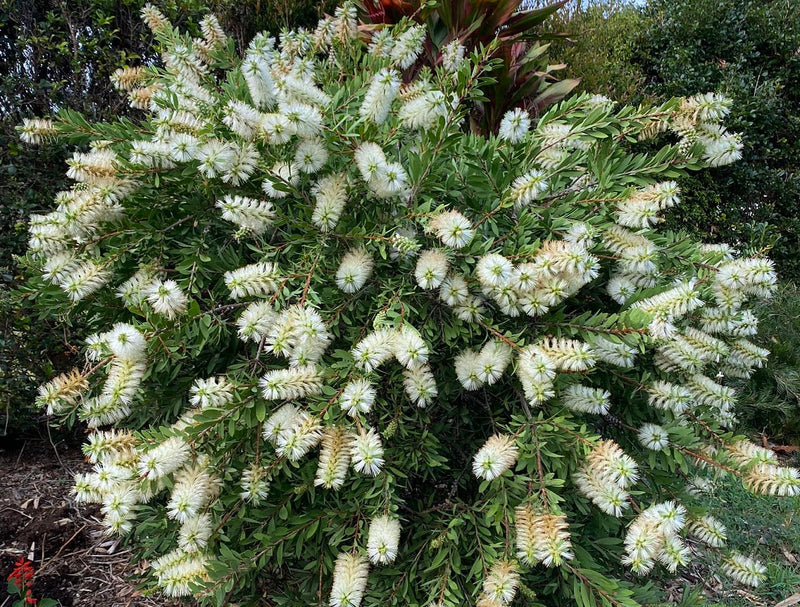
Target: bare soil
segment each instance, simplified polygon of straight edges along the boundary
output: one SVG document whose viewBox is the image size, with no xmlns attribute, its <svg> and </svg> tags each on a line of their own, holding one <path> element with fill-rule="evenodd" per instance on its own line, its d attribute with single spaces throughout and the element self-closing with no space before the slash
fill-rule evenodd
<svg viewBox="0 0 800 607">
<path fill-rule="evenodd" d="M 20 557 L 28 558 L 34 564 L 33 596 L 38 599 L 47 598 L 55 599 L 64 607 L 158 607 L 184 605 L 157 595 L 147 596 L 137 587 L 135 580 L 146 571 L 147 563 L 141 562 L 130 563 L 131 552 L 114 539 L 103 535 L 98 506 L 76 505 L 71 495 L 72 475 L 90 469 L 79 448 L 62 443 L 52 444 L 46 440 L 11 442 L 0 436 L 0 607 L 9 606 L 13 597 L 5 593 L 5 580 Z"/>
</svg>

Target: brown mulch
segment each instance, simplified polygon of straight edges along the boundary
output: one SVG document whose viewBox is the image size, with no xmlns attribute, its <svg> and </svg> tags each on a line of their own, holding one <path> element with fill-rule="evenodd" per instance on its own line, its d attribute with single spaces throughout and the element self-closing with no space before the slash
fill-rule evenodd
<svg viewBox="0 0 800 607">
<path fill-rule="evenodd" d="M 159 595 L 145 596 L 136 586 L 135 577 L 146 571 L 146 563 L 130 563 L 131 551 L 103 534 L 98 506 L 77 505 L 71 497 L 72 475 L 90 469 L 79 449 L 62 444 L 54 445 L 44 439 L 9 443 L 0 438 L 0 583 L 0 607 L 9 605 L 12 597 L 5 594 L 5 579 L 21 556 L 32 560 L 36 574 L 33 581 L 34 597 L 55 599 L 64 607 L 164 607 L 185 604 L 167 600 Z"/>
</svg>

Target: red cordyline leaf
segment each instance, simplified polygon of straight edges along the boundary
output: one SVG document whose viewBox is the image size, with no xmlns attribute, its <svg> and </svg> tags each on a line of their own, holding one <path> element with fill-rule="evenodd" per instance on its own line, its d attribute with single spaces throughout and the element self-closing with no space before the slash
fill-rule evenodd
<svg viewBox="0 0 800 607">
<path fill-rule="evenodd" d="M 538 45 L 538 41 L 565 37 L 564 34 L 541 34 L 539 28 L 548 18 L 565 5 L 567 0 L 560 0 L 542 8 L 519 11 L 523 0 L 441 0 L 434 7 L 422 9 L 423 0 L 362 0 L 361 7 L 367 21 L 376 24 L 394 24 L 405 18 L 411 18 L 418 22 L 427 24 L 429 33 L 422 58 L 406 72 L 406 78 L 412 78 L 424 63 L 434 66 L 441 62 L 441 49 L 452 40 L 457 40 L 470 50 L 482 45 L 486 46 L 497 37 L 500 43 L 491 58 L 503 60 L 500 66 L 491 73 L 496 82 L 485 91 L 488 102 L 476 105 L 477 114 L 473 113 L 472 124 L 480 132 L 495 132 L 504 113 L 514 107 L 521 106 L 538 115 L 548 106 L 562 99 L 578 85 L 578 80 L 558 80 L 552 73 L 562 66 L 548 66 L 545 56 L 547 45 Z"/>
</svg>

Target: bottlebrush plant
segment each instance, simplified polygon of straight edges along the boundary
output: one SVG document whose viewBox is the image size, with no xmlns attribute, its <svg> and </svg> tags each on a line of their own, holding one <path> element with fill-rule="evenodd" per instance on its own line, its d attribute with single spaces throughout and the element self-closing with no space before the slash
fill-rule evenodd
<svg viewBox="0 0 800 607">
<path fill-rule="evenodd" d="M 29 144 L 56 139 L 79 146 L 68 166 L 75 187 L 57 195 L 54 211 L 31 217 L 28 263 L 42 275 L 31 284 L 44 311 L 80 316 L 93 333 L 85 341 L 86 365 L 42 386 L 39 403 L 60 420 L 82 420 L 91 430 L 84 450 L 95 470 L 75 477 L 78 500 L 100 503 L 108 532 L 127 536 L 150 562 L 153 582 L 169 595 L 195 595 L 207 604 L 263 604 L 265 592 L 278 604 L 492 606 L 512 604 L 636 605 L 641 587 L 615 578 L 627 568 L 642 576 L 657 567 L 675 571 L 697 554 L 745 584 L 766 578 L 759 562 L 725 549 L 726 530 L 692 500 L 720 474 L 737 474 L 754 493 L 798 494 L 798 471 L 779 465 L 774 454 L 733 434 L 735 393 L 725 382 L 761 365 L 768 353 L 748 340 L 758 324 L 748 302 L 771 294 L 776 278 L 770 262 L 657 230 L 661 212 L 681 201 L 674 179 L 685 171 L 736 161 L 742 142 L 720 124 L 730 104 L 712 93 L 671 101 L 659 107 L 618 107 L 603 97 L 584 95 L 562 102 L 536 120 L 520 109 L 507 113 L 496 136 L 468 135 L 462 127 L 470 100 L 481 98 L 495 42 L 401 83 L 401 70 L 420 54 L 426 30 L 405 21 L 369 44 L 359 38 L 354 7 L 346 4 L 314 31 L 255 37 L 241 60 L 212 16 L 202 22 L 203 39 L 184 36 L 150 5 L 142 13 L 162 48 L 163 67 L 122 67 L 113 81 L 143 113 L 139 119 L 94 124 L 66 109 L 54 119 L 30 119 L 19 130 Z M 655 151 L 651 139 L 664 131 L 675 141 Z"/>
</svg>

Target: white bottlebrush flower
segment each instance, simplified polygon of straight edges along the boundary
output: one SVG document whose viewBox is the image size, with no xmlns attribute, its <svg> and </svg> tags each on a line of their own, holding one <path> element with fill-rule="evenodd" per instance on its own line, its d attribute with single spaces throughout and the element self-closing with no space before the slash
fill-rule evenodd
<svg viewBox="0 0 800 607">
<path fill-rule="evenodd" d="M 394 355 L 398 362 L 407 368 L 415 368 L 425 364 L 427 362 L 429 354 L 429 349 L 427 344 L 416 329 L 409 325 L 404 325 L 397 333 L 393 341 L 394 351 Z"/>
<path fill-rule="evenodd" d="M 590 345 L 579 340 L 549 338 L 539 343 L 538 346 L 551 361 L 556 365 L 559 370 L 569 372 L 578 372 L 587 371 L 595 365 L 594 353 Z"/>
<path fill-rule="evenodd" d="M 102 502 L 101 511 L 104 515 L 103 524 L 108 534 L 115 533 L 121 535 L 129 533 L 133 527 L 133 521 L 135 514 L 134 507 L 141 500 L 141 495 L 130 482 L 119 482 L 102 495 Z"/>
<path fill-rule="evenodd" d="M 88 390 L 89 386 L 85 376 L 76 369 L 57 376 L 45 384 L 39 387 L 36 403 L 40 407 L 45 407 L 48 415 L 64 412 L 77 405 L 84 393 Z"/>
<path fill-rule="evenodd" d="M 190 453 L 190 447 L 184 440 L 178 437 L 170 437 L 142 455 L 139 460 L 137 466 L 139 474 L 143 477 L 151 479 L 159 479 L 178 470 L 188 460 Z"/>
<path fill-rule="evenodd" d="M 359 607 L 362 601 L 367 582 L 369 565 L 366 559 L 356 554 L 340 553 L 336 560 L 333 576 L 333 584 L 330 599 L 330 607 Z"/>
<path fill-rule="evenodd" d="M 388 115 L 393 101 L 400 89 L 401 81 L 400 74 L 395 70 L 383 67 L 373 78 L 359 111 L 360 117 L 378 124 L 382 124 Z"/>
<path fill-rule="evenodd" d="M 511 361 L 512 353 L 511 347 L 503 341 L 497 340 L 491 340 L 482 348 L 477 358 L 477 376 L 481 383 L 492 385 L 498 381 Z"/>
<path fill-rule="evenodd" d="M 483 600 L 485 605 L 489 605 L 503 607 L 511 604 L 516 594 L 519 583 L 519 575 L 516 563 L 509 561 L 496 561 L 491 567 L 483 583 L 481 598 L 478 604 L 481 605 Z"/>
<path fill-rule="evenodd" d="M 259 157 L 257 150 L 251 143 L 231 147 L 231 157 L 229 166 L 222 176 L 222 181 L 226 183 L 230 183 L 234 185 L 239 185 L 247 181 L 255 170 Z"/>
<path fill-rule="evenodd" d="M 637 434 L 640 443 L 646 448 L 656 451 L 660 451 L 666 448 L 669 444 L 669 434 L 663 427 L 656 424 L 646 423 L 642 425 Z"/>
<path fill-rule="evenodd" d="M 95 427 L 113 424 L 129 415 L 132 403 L 138 394 L 140 385 L 146 369 L 144 362 L 140 360 L 116 359 L 111 363 L 108 375 L 101 392 L 98 396 L 84 399 L 81 404 L 80 414 L 81 418 L 86 420 L 89 427 Z"/>
<path fill-rule="evenodd" d="M 235 386 L 225 376 L 204 379 L 200 378 L 195 380 L 190 390 L 190 403 L 195 406 L 200 408 L 211 407 L 223 407 L 229 404 L 233 400 Z"/>
<path fill-rule="evenodd" d="M 387 162 L 385 155 L 381 147 L 377 143 L 371 142 L 362 142 L 355 151 L 354 156 L 354 161 L 365 182 L 369 183 L 376 179 L 379 174 L 386 168 Z"/>
<path fill-rule="evenodd" d="M 396 62 L 400 69 L 404 70 L 411 66 L 421 54 L 424 40 L 426 36 L 427 28 L 423 25 L 414 25 L 406 30 L 397 37 L 391 51 L 391 59 Z"/>
<path fill-rule="evenodd" d="M 346 189 L 347 183 L 345 175 L 329 175 L 320 179 L 318 183 L 311 189 L 316 201 L 311 221 L 324 232 L 332 230 L 336 225 L 347 202 L 347 193 Z"/>
<path fill-rule="evenodd" d="M 306 107 L 302 109 L 310 108 L 314 109 L 328 106 L 331 102 L 330 97 L 315 84 L 312 79 L 310 74 L 303 74 L 296 70 L 294 72 L 286 75 L 282 80 L 280 84 L 280 95 L 284 104 L 289 103 L 296 105 L 301 104 Z"/>
<path fill-rule="evenodd" d="M 155 280 L 146 290 L 146 296 L 148 301 L 156 313 L 163 315 L 172 320 L 186 311 L 188 304 L 188 298 L 183 292 L 174 280 Z"/>
<path fill-rule="evenodd" d="M 276 87 L 270 71 L 270 66 L 266 54 L 259 54 L 248 52 L 242 65 L 241 69 L 252 100 L 255 106 L 262 109 L 272 107 L 276 101 Z"/>
<path fill-rule="evenodd" d="M 239 299 L 246 296 L 263 295 L 273 293 L 277 288 L 277 269 L 274 263 L 268 262 L 259 262 L 226 272 L 224 276 L 225 283 L 229 290 L 233 299 Z"/>
<path fill-rule="evenodd" d="M 143 359 L 145 355 L 147 344 L 146 340 L 139 330 L 131 325 L 124 323 L 116 323 L 111 330 L 103 336 L 109 350 L 116 356 L 121 359 L 138 361 Z"/>
<path fill-rule="evenodd" d="M 648 509 L 652 514 L 653 519 L 656 521 L 660 529 L 666 534 L 676 534 L 683 529 L 686 521 L 686 510 L 684 506 L 674 501 L 667 501 L 655 504 Z"/>
<path fill-rule="evenodd" d="M 319 419 L 303 412 L 299 412 L 293 424 L 280 432 L 275 443 L 276 454 L 289 460 L 296 462 L 304 456 L 322 440 L 322 428 Z"/>
<path fill-rule="evenodd" d="M 89 435 L 88 442 L 81 448 L 91 464 L 105 464 L 126 463 L 134 461 L 137 457 L 135 449 L 137 441 L 130 431 L 112 429 L 108 431 L 93 432 Z"/>
<path fill-rule="evenodd" d="M 270 331 L 278 316 L 269 303 L 264 301 L 254 301 L 248 305 L 237 320 L 237 324 L 239 337 L 245 341 L 249 341 L 260 342 Z"/>
<path fill-rule="evenodd" d="M 695 95 L 684 100 L 685 108 L 692 112 L 693 118 L 699 122 L 710 123 L 718 122 L 725 118 L 730 112 L 733 105 L 733 101 L 719 94 L 712 92 L 708 92 Z"/>
<path fill-rule="evenodd" d="M 199 583 L 207 577 L 207 557 L 199 553 L 189 553 L 179 548 L 153 561 L 152 566 L 153 571 L 157 578 L 157 582 L 166 596 L 173 597 L 189 596 L 192 592 L 191 585 Z"/>
<path fill-rule="evenodd" d="M 287 118 L 298 136 L 304 138 L 310 138 L 319 134 L 322 129 L 323 123 L 322 115 L 317 108 L 307 104 L 298 102 L 288 103 L 281 102 L 279 109 L 282 114 Z"/>
<path fill-rule="evenodd" d="M 450 306 L 455 306 L 464 303 L 470 296 L 468 285 L 465 279 L 459 275 L 451 273 L 445 278 L 440 287 L 440 299 Z"/>
<path fill-rule="evenodd" d="M 484 316 L 486 312 L 483 299 L 478 296 L 471 295 L 454 306 L 454 312 L 458 318 L 466 322 L 471 323 L 479 322 Z"/>
<path fill-rule="evenodd" d="M 463 387 L 468 390 L 476 390 L 483 386 L 484 382 L 482 378 L 484 376 L 479 353 L 469 349 L 461 352 L 456 356 L 454 363 L 457 378 Z"/>
<path fill-rule="evenodd" d="M 314 484 L 330 489 L 337 490 L 343 486 L 351 459 L 352 435 L 346 429 L 340 426 L 326 428 L 322 436 L 318 467 Z"/>
<path fill-rule="evenodd" d="M 99 260 L 89 260 L 78 263 L 69 274 L 64 276 L 63 281 L 58 284 L 72 301 L 76 302 L 84 299 L 107 284 L 111 276 L 110 270 L 99 263 Z"/>
<path fill-rule="evenodd" d="M 548 184 L 545 173 L 538 170 L 532 170 L 525 174 L 515 179 L 511 186 L 510 195 L 520 207 L 529 205 L 548 189 Z"/>
<path fill-rule="evenodd" d="M 572 384 L 566 388 L 562 394 L 562 403 L 567 407 L 573 410 L 581 412 L 603 415 L 607 414 L 610 404 L 609 400 L 610 394 L 608 391 L 576 384 Z"/>
<path fill-rule="evenodd" d="M 369 334 L 357 344 L 353 347 L 352 354 L 357 366 L 367 372 L 371 371 L 390 359 L 394 354 L 394 345 L 397 335 L 396 331 L 386 328 L 382 328 L 374 331 Z"/>
<path fill-rule="evenodd" d="M 637 288 L 634 282 L 627 275 L 617 275 L 611 276 L 606 289 L 610 297 L 619 304 L 623 305 L 636 293 Z"/>
<path fill-rule="evenodd" d="M 379 198 L 389 198 L 402 195 L 408 192 L 408 175 L 404 168 L 400 163 L 394 162 L 388 162 L 382 167 L 380 167 L 374 178 L 369 183 L 370 192 Z"/>
<path fill-rule="evenodd" d="M 239 495 L 242 500 L 257 505 L 261 503 L 267 497 L 270 485 L 267 471 L 262 467 L 258 465 L 252 465 L 243 471 L 240 483 L 241 489 Z"/>
<path fill-rule="evenodd" d="M 235 100 L 230 100 L 225 107 L 222 122 L 241 138 L 247 140 L 252 140 L 258 131 L 261 118 L 261 114 L 254 108 L 243 102 Z"/>
<path fill-rule="evenodd" d="M 420 366 L 405 369 L 403 373 L 404 379 L 403 383 L 407 395 L 418 407 L 425 407 L 437 396 L 438 391 L 434 377 L 428 365 L 420 365 Z"/>
<path fill-rule="evenodd" d="M 703 157 L 709 166 L 721 166 L 734 163 L 742 157 L 743 141 L 740 133 L 727 133 L 724 128 L 714 125 L 706 125 L 698 134 L 698 140 L 704 147 Z"/>
<path fill-rule="evenodd" d="M 283 399 L 294 400 L 318 393 L 322 390 L 322 379 L 315 365 L 306 365 L 306 366 L 268 371 L 259 381 L 264 397 L 269 400 L 279 400 Z"/>
<path fill-rule="evenodd" d="M 23 119 L 22 127 L 18 127 L 20 134 L 20 139 L 25 143 L 33 145 L 37 145 L 52 138 L 56 135 L 57 131 L 54 124 L 51 120 L 47 119 L 33 118 L 35 119 Z"/>
<path fill-rule="evenodd" d="M 535 346 L 527 346 L 520 351 L 517 366 L 517 374 L 522 385 L 527 401 L 533 405 L 539 405 L 554 395 L 553 382 L 557 368 L 556 363 L 547 356 L 545 352 Z"/>
<path fill-rule="evenodd" d="M 678 535 L 672 534 L 665 534 L 663 544 L 658 555 L 658 561 L 663 564 L 670 573 L 675 573 L 678 567 L 686 566 L 689 562 L 691 558 L 691 553 L 688 547 Z"/>
<path fill-rule="evenodd" d="M 474 230 L 470 221 L 462 214 L 458 211 L 453 210 L 441 213 L 434 217 L 430 224 L 430 227 L 445 245 L 454 248 L 458 249 L 462 248 L 468 244 L 474 235 Z"/>
<path fill-rule="evenodd" d="M 625 509 L 629 506 L 627 489 L 638 479 L 638 467 L 634 460 L 624 453 L 620 447 L 612 440 L 601 440 L 589 455 L 580 470 L 573 475 L 573 479 L 579 491 L 589 498 L 604 512 L 619 517 Z"/>
<path fill-rule="evenodd" d="M 767 568 L 759 561 L 751 557 L 746 556 L 734 551 L 723 561 L 722 568 L 723 572 L 742 584 L 757 587 L 766 577 Z"/>
<path fill-rule="evenodd" d="M 434 249 L 429 249 L 421 252 L 417 261 L 415 269 L 415 276 L 417 284 L 424 289 L 434 289 L 439 287 L 442 283 L 447 275 L 449 263 L 445 254 L 441 251 Z"/>
<path fill-rule="evenodd" d="M 446 118 L 453 108 L 454 100 L 448 98 L 441 90 L 423 90 L 407 99 L 398 112 L 398 117 L 402 126 L 412 130 L 426 130 L 438 123 L 440 119 Z"/>
<path fill-rule="evenodd" d="M 271 202 L 263 200 L 258 200 L 241 196 L 227 195 L 216 203 L 216 207 L 222 210 L 222 217 L 227 221 L 231 222 L 256 234 L 262 234 L 268 229 L 275 217 L 275 209 Z"/>
<path fill-rule="evenodd" d="M 633 366 L 637 352 L 636 349 L 622 342 L 614 341 L 610 338 L 598 336 L 593 339 L 591 343 L 594 353 L 598 360 L 621 367 L 630 368 Z"/>
<path fill-rule="evenodd" d="M 141 268 L 136 272 L 118 288 L 116 293 L 118 297 L 122 299 L 126 306 L 139 308 L 146 302 L 146 291 L 148 287 L 153 281 L 154 277 L 152 271 L 147 268 Z"/>
<path fill-rule="evenodd" d="M 514 440 L 511 436 L 498 434 L 490 437 L 473 458 L 473 471 L 476 477 L 488 480 L 493 480 L 512 467 L 516 462 L 519 452 Z"/>
<path fill-rule="evenodd" d="M 75 270 L 78 265 L 79 261 L 72 252 L 59 252 L 47 259 L 42 268 L 42 277 L 50 282 L 54 284 L 62 284 L 71 272 Z"/>
<path fill-rule="evenodd" d="M 524 504 L 517 507 L 515 514 L 515 528 L 516 534 L 517 556 L 525 565 L 534 566 L 540 562 L 549 567 L 561 565 L 564 561 L 573 559 L 574 555 L 571 551 L 571 544 L 566 516 L 537 511 L 528 504 Z"/>
<path fill-rule="evenodd" d="M 501 122 L 498 135 L 500 139 L 508 141 L 511 143 L 518 143 L 524 139 L 530 129 L 531 121 L 529 113 L 521 108 L 516 108 L 507 112 L 504 116 Z"/>
<path fill-rule="evenodd" d="M 261 115 L 259 127 L 259 131 L 268 144 L 275 145 L 280 145 L 289 141 L 296 133 L 295 128 L 286 116 L 280 113 L 270 113 Z"/>
<path fill-rule="evenodd" d="M 354 293 L 361 289 L 366 283 L 372 273 L 374 266 L 373 258 L 362 249 L 354 249 L 345 254 L 336 273 L 336 283 L 339 289 L 346 293 Z"/>
<path fill-rule="evenodd" d="M 377 395 L 377 390 L 372 386 L 368 380 L 362 378 L 351 381 L 343 388 L 339 402 L 340 406 L 349 416 L 354 417 L 359 413 L 369 413 Z"/>
<path fill-rule="evenodd" d="M 689 390 L 682 386 L 663 381 L 657 381 L 649 386 L 648 390 L 650 394 L 649 399 L 649 404 L 658 409 L 670 411 L 676 414 L 680 414 L 687 410 L 694 402 L 693 396 Z"/>
<path fill-rule="evenodd" d="M 476 273 L 479 280 L 484 287 L 501 287 L 509 283 L 513 274 L 513 266 L 509 260 L 500 254 L 494 253 L 490 253 L 481 257 L 478 261 L 476 268 Z"/>
<path fill-rule="evenodd" d="M 367 545 L 367 551 L 370 561 L 375 564 L 385 564 L 394 562 L 398 552 L 400 532 L 400 520 L 386 516 L 380 516 L 371 520 L 369 527 Z"/>
<path fill-rule="evenodd" d="M 793 496 L 800 494 L 800 470 L 790 467 L 764 463 L 758 463 L 749 469 L 743 480 L 746 487 L 752 492 L 764 495 Z"/>
<path fill-rule="evenodd" d="M 364 433 L 363 431 L 354 438 L 351 449 L 352 465 L 356 471 L 372 476 L 376 476 L 380 471 L 384 463 L 384 450 L 380 437 L 374 429 L 370 428 L 368 432 Z"/>
<path fill-rule="evenodd" d="M 723 547 L 727 541 L 726 528 L 719 520 L 709 515 L 705 515 L 691 522 L 689 526 L 690 534 L 709 546 L 717 548 Z"/>
<path fill-rule="evenodd" d="M 210 178 L 220 177 L 229 172 L 233 162 L 234 154 L 233 148 L 229 145 L 217 139 L 209 139 L 200 148 L 197 153 L 197 158 L 199 161 L 198 169 L 205 177 Z"/>
<path fill-rule="evenodd" d="M 301 172 L 312 174 L 319 171 L 327 163 L 329 156 L 328 151 L 323 140 L 319 138 L 314 137 L 301 140 L 295 152 L 295 164 Z"/>
<path fill-rule="evenodd" d="M 286 403 L 274 412 L 270 416 L 264 423 L 262 431 L 264 438 L 274 445 L 277 443 L 278 436 L 286 430 L 300 423 L 301 419 L 300 413 L 297 407 L 290 403 Z"/>
<path fill-rule="evenodd" d="M 447 44 L 442 51 L 442 66 L 448 73 L 453 74 L 455 73 L 463 62 L 465 57 L 466 48 L 460 43 L 458 39 L 455 39 Z"/>
<path fill-rule="evenodd" d="M 199 552 L 205 549 L 212 534 L 212 524 L 210 515 L 206 513 L 187 519 L 181 526 L 178 537 L 178 547 L 189 553 L 194 553 Z"/>
</svg>

